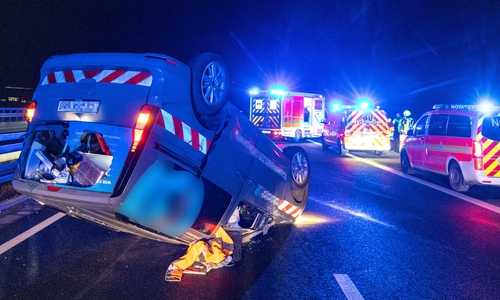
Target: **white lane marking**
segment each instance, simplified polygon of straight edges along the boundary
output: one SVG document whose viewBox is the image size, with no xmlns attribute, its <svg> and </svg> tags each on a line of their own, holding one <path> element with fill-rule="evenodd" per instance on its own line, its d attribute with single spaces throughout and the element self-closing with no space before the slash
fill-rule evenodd
<svg viewBox="0 0 500 300">
<path fill-rule="evenodd" d="M 348 300 L 362 300 L 364 299 L 362 295 L 361 295 L 356 287 L 347 274 L 333 274 L 337 282 L 341 288 L 344 293 L 344 294 Z"/>
<path fill-rule="evenodd" d="M 500 207 L 496 206 L 480 200 L 437 185 L 423 180 L 403 173 L 369 160 L 353 155 L 347 152 L 345 155 L 352 158 L 396 175 L 413 181 L 426 186 L 450 195 L 468 202 L 475 205 L 482 207 L 496 213 L 500 214 Z M 322 144 L 318 142 L 312 141 L 311 142 L 321 145 Z"/>
<path fill-rule="evenodd" d="M 60 212 L 42 222 L 26 231 L 10 240 L 1 245 L 0 246 L 0 254 L 2 254 L 15 246 L 20 243 L 37 233 L 58 220 L 66 215 L 66 214 Z"/>
<path fill-rule="evenodd" d="M 351 210 L 347 208 L 324 201 L 319 200 L 313 197 L 309 196 L 309 200 L 322 204 L 333 209 L 338 210 L 356 217 L 359 217 L 368 221 L 374 222 L 381 225 L 391 228 L 393 227 L 393 226 L 382 221 L 376 219 L 362 212 Z"/>
</svg>

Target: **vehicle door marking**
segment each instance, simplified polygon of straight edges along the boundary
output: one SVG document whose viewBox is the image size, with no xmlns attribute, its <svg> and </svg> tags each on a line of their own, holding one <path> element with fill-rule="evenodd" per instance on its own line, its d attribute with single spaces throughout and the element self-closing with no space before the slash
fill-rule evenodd
<svg viewBox="0 0 500 300">
<path fill-rule="evenodd" d="M 56 71 L 48 73 L 43 80 L 41 84 L 42 85 L 61 83 L 79 82 L 80 80 L 87 79 L 93 79 L 97 82 L 124 84 L 129 84 L 149 87 L 152 83 L 152 75 L 148 72 L 124 70 L 64 70 L 62 71 Z"/>
<path fill-rule="evenodd" d="M 295 218 L 296 217 L 300 215 L 301 211 L 302 210 L 298 207 L 294 205 L 283 199 L 279 202 L 278 209 L 279 209 L 287 214 L 288 214 Z"/>
<path fill-rule="evenodd" d="M 277 206 L 278 209 L 283 212 L 295 218 L 301 214 L 302 210 L 298 207 L 294 205 L 283 199 L 280 199 L 276 196 L 267 190 L 263 187 L 259 185 L 254 192 L 255 195 L 260 197 L 265 200 L 269 201 L 272 203 L 273 207 Z"/>
<path fill-rule="evenodd" d="M 266 155 L 257 149 L 253 143 L 249 140 L 241 135 L 239 131 L 235 133 L 235 139 L 249 151 L 251 155 L 255 157 L 272 170 L 284 179 L 286 180 L 286 173 L 282 168 Z"/>
<path fill-rule="evenodd" d="M 174 116 L 162 109 L 162 118 L 157 118 L 157 123 L 163 127 L 168 131 L 192 146 L 196 149 L 205 154 L 206 154 L 211 144 L 211 141 L 201 134 Z"/>
</svg>

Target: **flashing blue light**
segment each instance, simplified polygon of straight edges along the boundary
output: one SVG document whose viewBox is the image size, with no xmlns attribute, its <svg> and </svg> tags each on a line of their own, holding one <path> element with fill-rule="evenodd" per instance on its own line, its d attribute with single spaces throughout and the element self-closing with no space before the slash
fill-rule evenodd
<svg viewBox="0 0 500 300">
<path fill-rule="evenodd" d="M 340 111 L 343 107 L 342 103 L 340 101 L 336 100 L 335 100 L 330 103 L 330 111 L 335 112 L 336 112 Z"/>
<path fill-rule="evenodd" d="M 271 87 L 269 91 L 270 94 L 276 96 L 281 96 L 286 95 L 286 91 L 287 91 L 285 87 L 281 85 L 276 85 L 272 87 Z"/>
<path fill-rule="evenodd" d="M 252 88 L 251 90 L 250 88 L 249 94 L 252 95 L 256 95 L 260 93 L 260 90 L 257 88 Z"/>
<path fill-rule="evenodd" d="M 480 102 L 478 106 L 479 106 L 479 110 L 483 112 L 488 112 L 493 110 L 493 105 L 488 101 L 484 101 Z"/>
<path fill-rule="evenodd" d="M 372 103 L 371 99 L 370 99 L 366 97 L 361 97 L 360 99 L 359 97 L 356 103 L 356 104 L 359 108 L 363 110 L 370 109 L 372 107 Z"/>
</svg>

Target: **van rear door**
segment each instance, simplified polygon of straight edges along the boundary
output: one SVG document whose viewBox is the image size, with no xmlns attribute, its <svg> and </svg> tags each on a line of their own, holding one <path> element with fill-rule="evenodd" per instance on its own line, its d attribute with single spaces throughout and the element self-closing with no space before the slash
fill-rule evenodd
<svg viewBox="0 0 500 300">
<path fill-rule="evenodd" d="M 484 174 L 489 177 L 500 177 L 500 167 L 499 163 L 500 155 L 500 116 L 493 116 L 489 117 L 485 117 L 480 128 L 480 132 L 475 139 L 482 144 L 483 154 Z"/>
<path fill-rule="evenodd" d="M 60 187 L 111 193 L 116 184 L 128 154 L 131 150 L 135 123 L 142 106 L 146 104 L 152 80 L 150 73 L 144 70 L 132 69 L 118 69 L 114 70 L 74 68 L 74 69 L 49 70 L 37 88 L 34 98 L 37 103 L 37 109 L 29 129 L 27 143 L 22 161 L 21 178 L 39 182 L 52 183 Z"/>
</svg>

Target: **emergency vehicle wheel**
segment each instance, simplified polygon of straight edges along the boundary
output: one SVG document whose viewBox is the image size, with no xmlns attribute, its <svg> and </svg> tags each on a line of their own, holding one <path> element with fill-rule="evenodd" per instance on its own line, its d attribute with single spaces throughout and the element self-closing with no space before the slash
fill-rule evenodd
<svg viewBox="0 0 500 300">
<path fill-rule="evenodd" d="M 336 148 L 337 154 L 341 155 L 345 153 L 345 151 L 342 144 L 340 139 L 337 139 Z"/>
<path fill-rule="evenodd" d="M 322 136 L 321 141 L 322 145 L 322 149 L 327 150 L 329 149 L 329 145 L 327 145 L 325 140 L 324 136 Z"/>
<path fill-rule="evenodd" d="M 402 152 L 401 154 L 400 163 L 402 172 L 409 175 L 414 173 L 415 170 L 412 168 L 410 163 L 408 155 L 406 152 Z"/>
<path fill-rule="evenodd" d="M 192 71 L 191 78 L 191 92 L 192 100 L 195 112 L 198 118 L 202 120 L 208 116 L 217 118 L 218 114 L 226 103 L 227 99 L 229 83 L 229 78 L 226 65 L 219 55 L 212 53 L 204 53 L 196 56 L 190 60 L 189 65 Z M 208 126 L 213 125 L 209 122 Z M 218 124 L 223 122 L 214 122 Z M 213 128 L 207 128 L 212 130 Z"/>
<path fill-rule="evenodd" d="M 283 148 L 283 152 L 291 159 L 291 180 L 293 189 L 302 189 L 307 186 L 310 176 L 310 166 L 309 159 L 306 152 L 302 148 L 295 146 Z"/>
<path fill-rule="evenodd" d="M 470 186 L 465 183 L 464 178 L 459 165 L 455 162 L 451 162 L 449 169 L 449 174 L 448 174 L 450 186 L 452 187 L 452 189 L 458 192 L 464 192 L 468 190 Z"/>
</svg>

